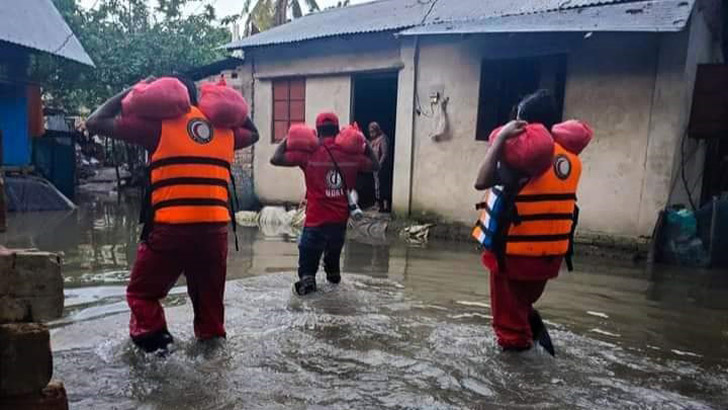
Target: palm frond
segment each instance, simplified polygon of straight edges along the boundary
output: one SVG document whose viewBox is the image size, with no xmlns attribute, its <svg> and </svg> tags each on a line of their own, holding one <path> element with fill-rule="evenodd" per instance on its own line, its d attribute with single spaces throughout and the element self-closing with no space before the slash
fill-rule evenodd
<svg viewBox="0 0 728 410">
<path fill-rule="evenodd" d="M 305 0 L 305 2 L 308 7 L 310 12 L 316 11 L 320 11 L 320 8 L 316 0 Z M 295 0 L 298 1 L 300 0 Z"/>
</svg>

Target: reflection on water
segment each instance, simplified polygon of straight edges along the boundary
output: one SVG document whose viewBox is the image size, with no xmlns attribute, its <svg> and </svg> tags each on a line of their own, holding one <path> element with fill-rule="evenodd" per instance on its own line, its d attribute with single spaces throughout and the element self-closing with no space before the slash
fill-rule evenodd
<svg viewBox="0 0 728 410">
<path fill-rule="evenodd" d="M 296 243 L 290 238 L 266 237 L 256 230 L 240 230 L 241 252 L 230 252 L 226 307 L 228 339 L 222 347 L 199 345 L 192 339 L 191 308 L 183 287 L 174 288 L 166 303 L 169 326 L 178 339 L 174 353 L 165 359 L 141 355 L 131 348 L 126 337 L 127 309 L 124 300 L 124 287 L 138 236 L 135 202 L 105 203 L 89 201 L 73 214 L 13 215 L 3 242 L 12 246 L 64 251 L 67 301 L 65 317 L 51 325 L 57 377 L 64 380 L 74 409 L 127 408 L 195 409 L 276 408 L 500 408 L 523 407 L 554 408 L 726 408 L 728 401 L 728 275 L 723 272 L 684 271 L 661 268 L 651 277 L 627 263 L 581 258 L 576 271 L 551 282 L 539 307 L 551 326 L 559 356 L 554 360 L 538 351 L 517 356 L 498 352 L 491 329 L 487 280 L 473 245 L 435 242 L 419 248 L 384 240 L 348 242 L 343 256 L 344 280 L 338 287 L 322 284 L 322 293 L 302 299 L 291 295 L 290 287 L 297 263 Z"/>
</svg>

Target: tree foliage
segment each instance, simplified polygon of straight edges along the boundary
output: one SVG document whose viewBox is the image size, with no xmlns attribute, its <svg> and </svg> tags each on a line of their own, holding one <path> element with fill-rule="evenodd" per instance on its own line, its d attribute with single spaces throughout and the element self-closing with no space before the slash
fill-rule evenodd
<svg viewBox="0 0 728 410">
<path fill-rule="evenodd" d="M 218 48 L 229 40 L 229 31 L 219 24 L 213 7 L 198 0 L 155 0 L 151 9 L 148 0 L 98 0 L 95 7 L 88 9 L 81 7 L 77 0 L 52 0 L 96 64 L 95 68 L 82 66 L 78 64 L 45 56 L 34 58 L 32 73 L 44 86 L 44 97 L 49 105 L 71 112 L 92 108 L 120 90 L 147 76 L 183 72 L 194 67 L 212 62 L 226 54 Z"/>
<path fill-rule="evenodd" d="M 289 11 L 291 17 L 295 19 L 303 16 L 303 10 L 302 5 L 308 6 L 308 12 L 315 12 L 320 10 L 316 0 L 245 0 L 242 12 L 242 15 L 247 16 L 245 24 L 244 35 L 250 35 L 267 30 L 273 27 L 284 24 L 289 21 Z"/>
</svg>

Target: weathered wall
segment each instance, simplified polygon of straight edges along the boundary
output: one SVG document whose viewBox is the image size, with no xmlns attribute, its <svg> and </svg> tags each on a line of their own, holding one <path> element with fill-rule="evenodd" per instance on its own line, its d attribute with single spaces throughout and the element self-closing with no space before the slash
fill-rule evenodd
<svg viewBox="0 0 728 410">
<path fill-rule="evenodd" d="M 705 22 L 693 23 L 686 32 L 671 34 L 632 34 L 596 33 L 587 37 L 576 34 L 461 36 L 403 38 L 398 43 L 387 37 L 385 42 L 355 42 L 348 38 L 315 42 L 297 47 L 283 47 L 252 53 L 255 69 L 255 119 L 262 132 L 255 159 L 256 191 L 265 202 L 298 202 L 304 190 L 300 171 L 273 168 L 267 164 L 276 146 L 271 143 L 271 78 L 307 74 L 307 121 L 312 122 L 317 110 L 334 109 L 346 122 L 351 102 L 350 73 L 399 68 L 399 81 L 393 190 L 393 208 L 400 215 L 429 215 L 446 221 L 470 223 L 476 216 L 473 205 L 482 196 L 472 188 L 476 171 L 488 145 L 475 139 L 481 63 L 483 59 L 564 53 L 568 55 L 563 118 L 578 118 L 590 123 L 595 130 L 595 139 L 583 154 L 584 170 L 579 196 L 582 212 L 580 231 L 633 237 L 649 235 L 657 213 L 667 202 L 675 182 L 677 149 L 686 123 L 696 63 L 716 59 Z M 447 109 L 449 128 L 444 138 L 432 140 L 437 117 L 429 103 L 429 94 L 438 90 L 449 102 Z M 689 173 L 696 179 L 703 166 L 700 159 L 689 167 Z"/>
<path fill-rule="evenodd" d="M 645 168 L 657 56 L 658 37 L 653 35 L 613 35 L 601 34 L 593 37 L 574 50 L 569 58 L 565 103 L 564 118 L 577 118 L 587 121 L 595 131 L 594 140 L 582 155 L 584 170 L 579 195 L 579 203 L 581 211 L 580 230 L 631 236 L 648 235 L 650 230 L 640 229 L 638 225 L 642 200 L 655 187 L 645 184 Z"/>
<path fill-rule="evenodd" d="M 492 36 L 488 38 L 424 40 L 420 46 L 418 86 L 421 101 L 425 101 L 432 90 L 442 89 L 445 96 L 450 98 L 448 109 L 450 132 L 445 141 L 435 142 L 429 138 L 434 120 L 425 116 L 415 116 L 412 209 L 413 214 L 436 214 L 447 220 L 470 223 L 476 216 L 473 205 L 482 196 L 472 188 L 476 171 L 488 145 L 475 140 L 481 60 L 487 58 L 569 52 L 564 113 L 565 118 L 580 118 L 592 124 L 596 131 L 595 139 L 583 156 L 585 167 L 579 202 L 584 212 L 581 226 L 583 230 L 634 236 L 642 233 L 636 229 L 642 186 L 656 58 L 657 37 L 652 35 L 595 35 L 588 39 L 576 38 L 572 36 L 516 36 L 512 37 Z M 395 202 L 396 209 L 405 208 Z"/>
<path fill-rule="evenodd" d="M 683 93 L 679 96 L 687 107 L 691 107 L 695 80 L 698 64 L 723 62 L 723 58 L 718 40 L 715 36 L 719 34 L 710 30 L 709 19 L 716 17 L 705 13 L 715 13 L 713 1 L 705 1 L 698 4 L 698 11 L 693 14 L 689 31 L 684 34 L 683 41 L 687 42 L 688 48 L 684 66 L 684 72 L 682 76 L 676 76 L 673 86 Z M 685 140 L 683 146 L 682 135 L 674 143 L 673 166 L 670 204 L 678 204 L 689 205 L 690 200 L 681 175 L 681 168 L 685 165 L 685 179 L 692 200 L 698 207 L 702 191 L 703 173 L 705 162 L 706 146 L 705 141 Z M 689 110 L 684 110 L 679 117 L 679 125 L 683 131 L 687 127 L 689 119 Z"/>
<path fill-rule="evenodd" d="M 353 41 L 347 38 L 315 41 L 295 46 L 285 46 L 248 52 L 247 56 L 254 70 L 255 86 L 255 109 L 254 120 L 260 131 L 260 141 L 256 146 L 254 162 L 255 188 L 257 195 L 263 203 L 297 203 L 303 199 L 305 188 L 302 173 L 296 168 L 283 168 L 270 166 L 269 161 L 277 146 L 272 140 L 272 79 L 293 76 L 306 76 L 306 120 L 309 125 L 314 126 L 316 115 L 323 111 L 333 111 L 339 115 L 341 125 L 349 122 L 351 111 L 351 73 L 393 69 L 402 65 L 399 56 L 399 45 L 392 35 L 376 34 L 362 40 Z"/>
</svg>

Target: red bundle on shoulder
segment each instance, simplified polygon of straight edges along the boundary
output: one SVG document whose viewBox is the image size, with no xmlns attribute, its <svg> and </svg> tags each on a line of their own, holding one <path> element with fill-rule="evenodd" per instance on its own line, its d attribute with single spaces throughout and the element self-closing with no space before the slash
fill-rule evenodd
<svg viewBox="0 0 728 410">
<path fill-rule="evenodd" d="M 122 111 L 123 115 L 130 115 L 152 119 L 163 119 L 176 118 L 189 112 L 191 105 L 188 91 L 185 85 L 176 78 L 168 77 L 164 77 L 148 83 L 142 82 L 135 85 L 122 101 Z"/>
<path fill-rule="evenodd" d="M 553 139 L 566 150 L 577 155 L 581 153 L 584 148 L 589 144 L 593 136 L 593 130 L 586 123 L 576 120 L 569 120 L 562 123 L 554 125 L 552 128 Z"/>
<path fill-rule="evenodd" d="M 548 169 L 551 165 L 554 152 L 554 141 L 550 133 L 542 124 L 527 124 L 524 132 L 514 138 L 508 139 L 505 143 L 503 154 L 503 160 L 508 166 L 529 176 L 536 176 L 541 174 Z M 499 127 L 492 132 L 489 139 L 492 142 L 503 127 Z"/>
<path fill-rule="evenodd" d="M 319 142 L 316 133 L 313 129 L 302 123 L 291 125 L 287 135 L 286 149 L 294 151 L 313 152 L 319 147 Z"/>
<path fill-rule="evenodd" d="M 356 123 L 355 123 L 342 129 L 335 139 L 335 143 L 345 152 L 354 155 L 364 154 L 366 144 L 366 139 Z"/>
<path fill-rule="evenodd" d="M 240 93 L 234 89 L 227 86 L 225 81 L 222 79 L 217 83 L 205 83 L 200 86 L 199 108 L 212 124 L 217 127 L 226 128 L 234 128 L 242 126 L 245 122 L 248 116 L 249 112 L 248 104 Z"/>
</svg>

